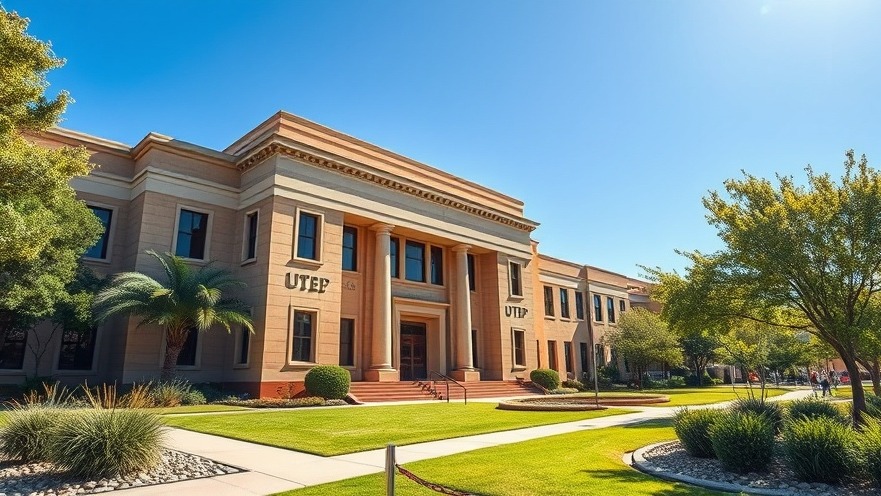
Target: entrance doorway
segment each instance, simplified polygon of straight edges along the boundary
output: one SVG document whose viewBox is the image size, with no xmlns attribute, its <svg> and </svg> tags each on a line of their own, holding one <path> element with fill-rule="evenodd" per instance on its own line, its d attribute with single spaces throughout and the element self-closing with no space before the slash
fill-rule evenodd
<svg viewBox="0 0 881 496">
<path fill-rule="evenodd" d="M 413 381 L 427 378 L 426 324 L 420 323 L 414 323 L 402 322 L 400 328 L 400 377 L 402 381 Z"/>
</svg>

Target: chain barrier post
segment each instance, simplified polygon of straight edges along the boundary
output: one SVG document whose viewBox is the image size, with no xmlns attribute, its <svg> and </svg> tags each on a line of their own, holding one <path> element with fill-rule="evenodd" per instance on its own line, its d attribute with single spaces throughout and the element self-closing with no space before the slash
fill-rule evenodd
<svg viewBox="0 0 881 496">
<path fill-rule="evenodd" d="M 394 496 L 395 492 L 395 444 L 389 443 L 386 450 L 385 468 L 386 488 L 386 496 Z"/>
</svg>

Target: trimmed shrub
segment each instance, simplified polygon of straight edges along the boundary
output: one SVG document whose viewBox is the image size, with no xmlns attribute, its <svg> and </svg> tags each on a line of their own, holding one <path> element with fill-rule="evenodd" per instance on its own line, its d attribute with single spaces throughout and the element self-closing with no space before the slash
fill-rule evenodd
<svg viewBox="0 0 881 496">
<path fill-rule="evenodd" d="M 752 412 L 763 416 L 769 421 L 774 430 L 775 435 L 781 431 L 784 415 L 784 411 L 780 404 L 761 400 L 754 398 L 742 398 L 735 401 L 732 406 L 732 411 L 741 413 Z"/>
<path fill-rule="evenodd" d="M 38 405 L 29 405 L 14 409 L 7 413 L 7 422 L 0 432 L 0 452 L 8 458 L 25 462 L 44 461 L 49 459 L 49 446 L 52 433 L 59 420 L 59 416 L 62 410 Z"/>
<path fill-rule="evenodd" d="M 710 381 L 710 385 L 715 386 L 722 385 L 725 383 L 723 379 L 713 378 L 711 378 Z"/>
<path fill-rule="evenodd" d="M 548 391 L 549 394 L 561 395 L 566 394 L 572 394 L 577 393 L 580 391 L 579 390 L 572 388 L 560 387 L 555 389 L 551 390 Z"/>
<path fill-rule="evenodd" d="M 188 393 L 191 389 L 191 385 L 185 380 L 179 379 L 156 383 L 151 389 L 150 394 L 154 401 L 156 407 L 173 407 L 181 405 L 183 400 L 184 395 Z"/>
<path fill-rule="evenodd" d="M 807 398 L 805 399 L 792 401 L 788 407 L 788 414 L 790 419 L 794 421 L 807 419 L 828 418 L 842 422 L 845 420 L 838 408 L 832 403 L 814 398 Z"/>
<path fill-rule="evenodd" d="M 309 370 L 305 377 L 305 388 L 308 395 L 317 396 L 327 399 L 342 399 L 346 397 L 349 391 L 351 378 L 348 370 L 336 365 L 319 365 Z"/>
<path fill-rule="evenodd" d="M 203 405 L 207 403 L 205 395 L 200 391 L 192 389 L 183 394 L 181 401 L 181 405 Z"/>
<path fill-rule="evenodd" d="M 806 482 L 836 483 L 853 473 L 858 461 L 857 441 L 855 432 L 849 427 L 838 420 L 826 417 L 805 418 L 787 423 L 783 436 L 783 451 L 788 464 L 800 479 Z"/>
<path fill-rule="evenodd" d="M 684 377 L 680 376 L 671 376 L 667 381 L 666 387 L 671 388 L 681 388 L 686 386 L 686 382 Z"/>
<path fill-rule="evenodd" d="M 865 421 L 862 433 L 858 437 L 858 448 L 860 456 L 863 460 L 866 471 L 872 478 L 877 486 L 881 487 L 881 421 L 871 418 L 865 419 Z"/>
<path fill-rule="evenodd" d="M 686 382 L 688 386 L 692 387 L 696 387 L 700 385 L 697 374 L 692 374 L 686 377 Z M 703 379 L 702 386 L 708 386 L 712 384 L 712 379 L 710 375 L 705 371 L 703 373 Z"/>
<path fill-rule="evenodd" d="M 569 388 L 574 389 L 578 391 L 585 391 L 586 389 L 583 383 L 577 380 L 567 380 L 563 381 L 561 386 L 564 388 Z"/>
<path fill-rule="evenodd" d="M 561 383 L 559 375 L 555 370 L 549 369 L 536 369 L 530 372 L 530 379 L 533 383 L 537 384 L 550 391 L 560 387 Z"/>
<path fill-rule="evenodd" d="M 732 411 L 719 416 L 710 429 L 710 437 L 714 453 L 727 469 L 739 473 L 757 472 L 763 470 L 771 460 L 774 449 L 774 428 L 766 416 L 752 412 L 736 412 Z"/>
<path fill-rule="evenodd" d="M 149 470 L 160 463 L 163 444 L 162 424 L 158 416 L 143 410 L 72 410 L 65 413 L 53 430 L 49 445 L 50 461 L 77 476 L 90 477 L 107 477 Z"/>
<path fill-rule="evenodd" d="M 676 434 L 686 451 L 692 456 L 704 458 L 711 458 L 715 456 L 710 435 L 710 429 L 719 417 L 721 412 L 708 409 L 691 410 L 684 408 L 677 411 L 673 419 L 673 424 Z"/>
</svg>

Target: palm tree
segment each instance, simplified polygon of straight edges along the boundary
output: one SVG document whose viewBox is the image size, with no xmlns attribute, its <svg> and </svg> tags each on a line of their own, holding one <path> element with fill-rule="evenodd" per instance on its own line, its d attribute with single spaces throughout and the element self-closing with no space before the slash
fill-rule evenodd
<svg viewBox="0 0 881 496">
<path fill-rule="evenodd" d="M 100 322 L 116 314 L 138 315 L 143 319 L 138 326 L 157 325 L 165 328 L 166 348 L 162 371 L 162 380 L 172 379 L 176 370 L 178 357 L 192 328 L 202 333 L 214 325 L 222 325 L 229 333 L 231 324 L 240 324 L 250 332 L 254 332 L 253 323 L 246 305 L 240 300 L 222 297 L 222 291 L 227 288 L 244 287 L 244 283 L 234 278 L 229 271 L 214 266 L 210 263 L 195 270 L 181 258 L 169 253 L 161 255 L 149 249 L 148 254 L 155 257 L 163 267 L 168 281 L 164 284 L 140 272 L 126 272 L 115 275 L 109 285 L 96 296 L 94 305 L 96 317 Z"/>
</svg>

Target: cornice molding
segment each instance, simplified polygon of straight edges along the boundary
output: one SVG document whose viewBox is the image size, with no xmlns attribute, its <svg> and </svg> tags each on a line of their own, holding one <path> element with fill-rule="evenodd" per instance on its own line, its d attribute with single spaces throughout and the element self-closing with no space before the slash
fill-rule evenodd
<svg viewBox="0 0 881 496">
<path fill-rule="evenodd" d="M 409 194 L 431 202 L 455 209 L 530 233 L 538 227 L 538 223 L 522 218 L 517 218 L 500 213 L 491 209 L 478 207 L 464 200 L 444 194 L 435 190 L 410 184 L 365 170 L 358 167 L 322 157 L 276 142 L 270 142 L 260 148 L 255 152 L 238 163 L 238 167 L 243 171 L 277 154 L 289 157 L 304 163 L 323 168 L 364 181 L 370 182 L 386 188 Z"/>
</svg>

